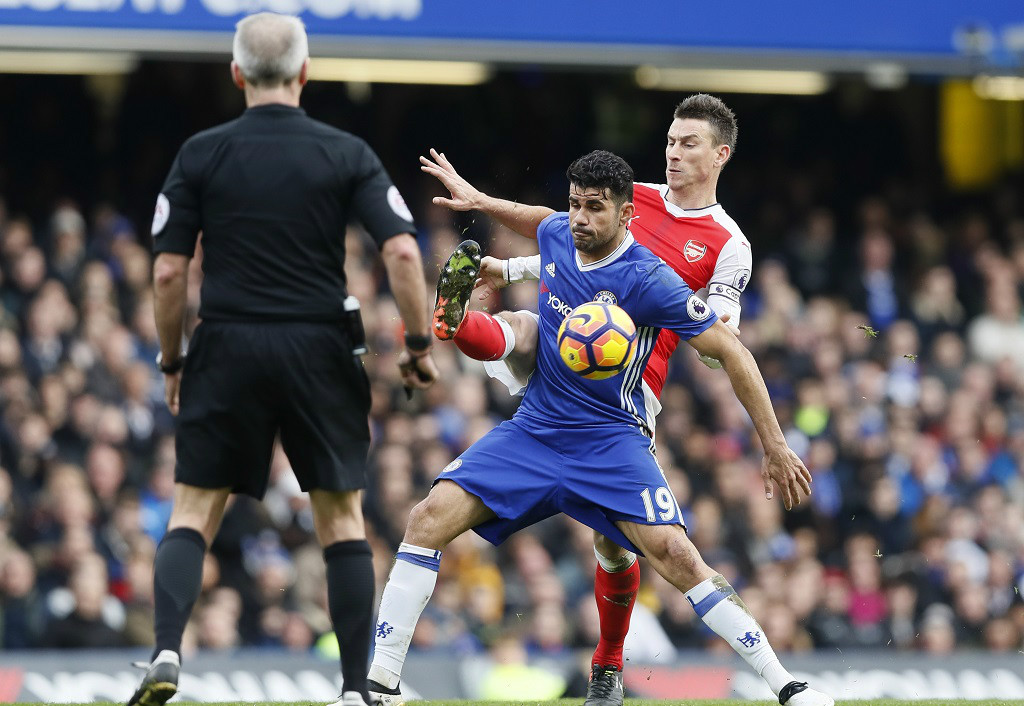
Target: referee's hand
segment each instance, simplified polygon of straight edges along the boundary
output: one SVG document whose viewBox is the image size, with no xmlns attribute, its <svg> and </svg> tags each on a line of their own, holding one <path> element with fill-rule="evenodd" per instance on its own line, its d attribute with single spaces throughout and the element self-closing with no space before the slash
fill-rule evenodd
<svg viewBox="0 0 1024 706">
<path fill-rule="evenodd" d="M 165 400 L 172 415 L 177 415 L 179 410 L 179 391 L 182 371 L 174 373 L 164 373 L 165 383 Z"/>
<path fill-rule="evenodd" d="M 439 376 L 439 372 L 430 354 L 429 349 L 421 352 L 412 352 L 407 348 L 401 352 L 398 361 L 398 365 L 403 382 L 407 390 L 418 389 L 425 389 L 434 383 Z"/>
</svg>

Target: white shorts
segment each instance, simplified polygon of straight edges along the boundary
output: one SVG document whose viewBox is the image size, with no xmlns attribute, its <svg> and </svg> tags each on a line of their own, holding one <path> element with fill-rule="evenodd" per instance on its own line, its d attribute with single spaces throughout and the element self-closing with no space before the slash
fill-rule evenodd
<svg viewBox="0 0 1024 706">
<path fill-rule="evenodd" d="M 505 359 L 511 352 L 514 347 L 514 335 L 506 321 L 497 316 L 496 317 L 506 334 L 506 337 L 512 336 L 512 345 L 507 348 L 505 355 L 501 360 L 483 362 L 485 372 L 491 377 L 503 383 L 508 389 L 512 396 L 523 396 L 529 378 L 529 374 L 524 381 L 519 378 L 512 372 Z M 539 314 L 529 311 L 522 312 L 529 315 L 539 324 Z"/>
</svg>

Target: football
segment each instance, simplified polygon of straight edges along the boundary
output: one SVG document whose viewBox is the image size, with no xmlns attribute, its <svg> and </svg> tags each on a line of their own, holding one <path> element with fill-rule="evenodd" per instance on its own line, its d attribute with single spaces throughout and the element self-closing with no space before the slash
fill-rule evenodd
<svg viewBox="0 0 1024 706">
<path fill-rule="evenodd" d="M 583 304 L 575 308 L 562 322 L 557 335 L 558 350 L 562 360 L 571 371 L 587 379 L 600 380 L 612 377 L 624 370 L 631 360 L 635 351 L 637 333 L 635 325 L 629 315 L 617 305 L 594 301 Z"/>
</svg>

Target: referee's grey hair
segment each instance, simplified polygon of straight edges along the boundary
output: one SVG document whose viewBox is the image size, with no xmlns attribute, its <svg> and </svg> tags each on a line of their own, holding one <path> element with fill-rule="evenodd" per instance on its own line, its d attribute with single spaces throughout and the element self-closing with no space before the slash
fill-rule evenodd
<svg viewBox="0 0 1024 706">
<path fill-rule="evenodd" d="M 233 58 L 247 82 L 254 86 L 273 86 L 287 83 L 297 77 L 309 55 L 307 37 L 304 25 L 298 17 L 267 12 L 263 12 L 245 17 L 237 23 L 233 43 Z"/>
</svg>

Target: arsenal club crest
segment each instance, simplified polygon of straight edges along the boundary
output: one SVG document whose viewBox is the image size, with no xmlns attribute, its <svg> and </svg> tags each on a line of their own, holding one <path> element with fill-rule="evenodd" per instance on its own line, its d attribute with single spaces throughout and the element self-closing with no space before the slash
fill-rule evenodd
<svg viewBox="0 0 1024 706">
<path fill-rule="evenodd" d="M 691 263 L 701 260 L 707 252 L 707 246 L 703 243 L 693 240 L 688 240 L 683 247 L 683 253 L 686 260 Z"/>
</svg>

